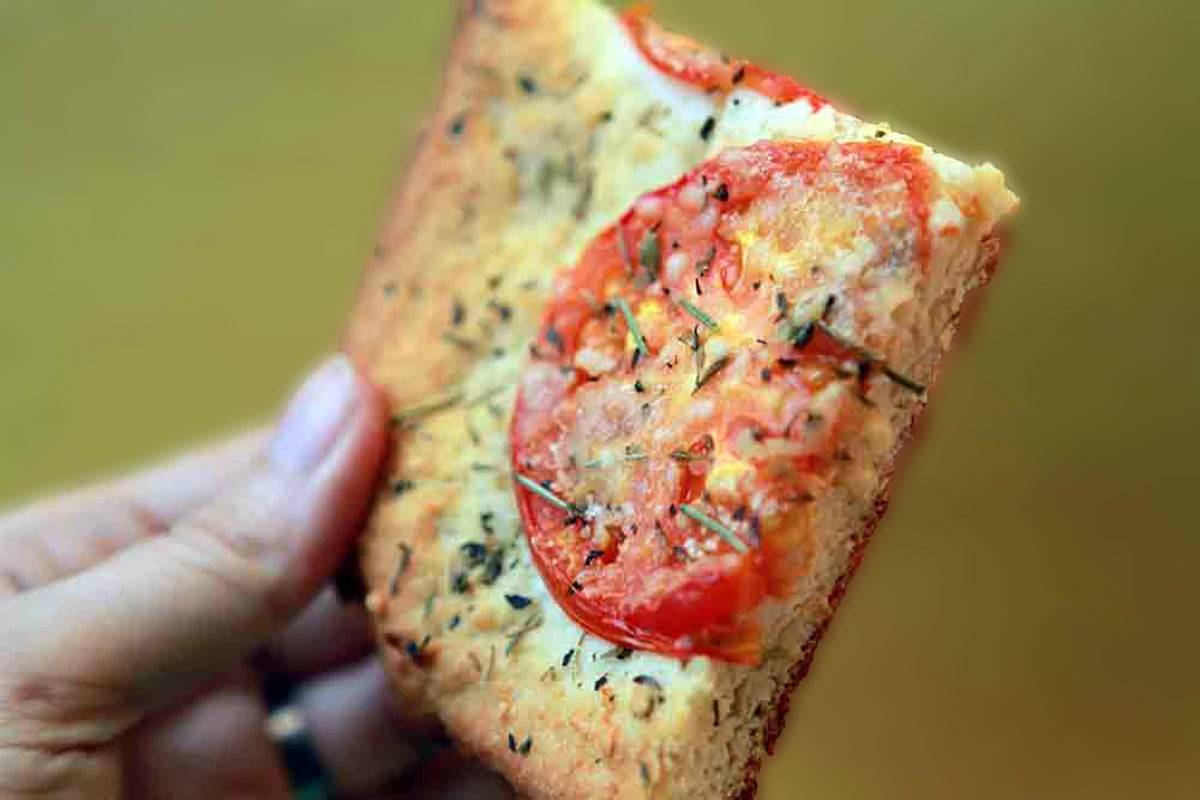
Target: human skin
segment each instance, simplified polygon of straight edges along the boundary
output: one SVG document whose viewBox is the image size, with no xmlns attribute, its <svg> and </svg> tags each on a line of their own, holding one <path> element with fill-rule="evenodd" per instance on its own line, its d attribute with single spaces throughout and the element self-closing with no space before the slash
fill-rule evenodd
<svg viewBox="0 0 1200 800">
<path fill-rule="evenodd" d="M 289 798 L 287 776 L 265 729 L 268 712 L 259 687 L 268 674 L 296 683 L 295 704 L 340 796 L 358 798 L 508 796 L 498 779 L 469 768 L 426 770 L 423 782 L 410 779 L 418 754 L 371 650 L 369 627 L 362 610 L 339 605 L 327 582 L 355 535 L 387 446 L 387 409 L 382 395 L 341 355 L 329 359 L 302 386 L 273 430 L 256 432 L 134 477 L 34 504 L 0 517 L 0 798 L 173 798 Z"/>
</svg>

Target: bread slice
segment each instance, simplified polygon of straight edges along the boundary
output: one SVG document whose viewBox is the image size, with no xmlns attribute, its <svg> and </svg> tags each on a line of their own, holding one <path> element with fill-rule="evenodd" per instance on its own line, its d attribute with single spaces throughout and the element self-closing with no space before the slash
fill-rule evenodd
<svg viewBox="0 0 1200 800">
<path fill-rule="evenodd" d="M 590 241 L 619 218 L 641 194 L 673 181 L 713 155 L 763 140 L 838 143 L 871 141 L 909 143 L 929 171 L 928 264 L 886 290 L 875 287 L 868 300 L 887 305 L 880 330 L 866 330 L 852 313 L 837 318 L 838 329 L 849 337 L 871 337 L 885 358 L 922 384 L 930 383 L 953 336 L 966 293 L 986 283 L 998 256 L 996 224 L 1017 202 L 994 167 L 971 167 L 805 95 L 782 104 L 749 88 L 727 84 L 711 92 L 665 75 L 635 45 L 620 18 L 592 0 L 475 0 L 463 10 L 438 101 L 367 269 L 345 340 L 348 350 L 388 392 L 397 413 L 391 480 L 374 509 L 361 549 L 361 567 L 383 656 L 409 712 L 441 723 L 458 747 L 488 763 L 531 798 L 722 798 L 754 796 L 758 765 L 781 730 L 790 692 L 801 678 L 882 511 L 895 462 L 924 404 L 924 397 L 886 380 L 871 385 L 871 424 L 845 442 L 837 472 L 809 506 L 808 566 L 793 592 L 764 604 L 760 663 L 749 667 L 706 657 L 682 659 L 622 648 L 586 633 L 559 608 L 531 560 L 514 496 L 509 437 L 514 399 L 558 271 L 574 264 Z M 847 260 L 843 279 L 864 268 Z"/>
</svg>

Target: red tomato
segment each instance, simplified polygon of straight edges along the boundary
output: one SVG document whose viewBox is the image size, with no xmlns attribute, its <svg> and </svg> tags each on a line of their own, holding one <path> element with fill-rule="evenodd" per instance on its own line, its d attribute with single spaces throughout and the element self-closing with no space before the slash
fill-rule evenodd
<svg viewBox="0 0 1200 800">
<path fill-rule="evenodd" d="M 849 288 L 827 274 L 853 250 L 858 277 L 922 268 L 929 175 L 915 146 L 880 143 L 765 142 L 725 152 L 663 189 L 647 194 L 589 245 L 576 266 L 559 275 L 520 387 L 511 435 L 516 497 L 535 564 L 562 608 L 585 629 L 618 644 L 683 657 L 701 654 L 745 664 L 756 661 L 763 600 L 788 594 L 810 567 L 810 500 L 825 488 L 840 447 L 861 422 L 873 363 L 865 347 L 834 334 L 829 315 L 850 314 Z"/>
<path fill-rule="evenodd" d="M 632 39 L 645 57 L 662 72 L 676 79 L 707 91 L 729 91 L 738 86 L 756 91 L 783 104 L 805 97 L 816 110 L 828 104 L 827 100 L 805 88 L 790 78 L 773 73 L 743 60 L 731 58 L 703 46 L 684 36 L 667 31 L 650 18 L 650 9 L 645 6 L 634 6 L 623 15 L 623 22 Z"/>
</svg>

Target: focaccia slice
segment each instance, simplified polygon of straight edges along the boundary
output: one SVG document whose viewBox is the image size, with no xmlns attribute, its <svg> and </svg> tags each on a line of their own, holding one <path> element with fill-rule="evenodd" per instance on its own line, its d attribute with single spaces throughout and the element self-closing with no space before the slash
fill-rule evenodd
<svg viewBox="0 0 1200 800">
<path fill-rule="evenodd" d="M 954 331 L 965 294 L 986 282 L 997 258 L 996 224 L 1017 202 L 994 167 L 969 167 L 888 129 L 845 114 L 798 84 L 663 32 L 638 11 L 621 18 L 591 0 L 491 0 L 467 3 L 457 30 L 442 92 L 366 272 L 345 345 L 387 391 L 396 410 L 394 464 L 362 545 L 361 563 L 383 655 L 408 710 L 440 721 L 458 746 L 502 772 L 519 790 L 533 798 L 721 798 L 753 795 L 758 764 L 780 731 L 791 689 L 799 681 L 885 503 L 888 479 Z M 696 618 L 655 606 L 651 583 L 674 576 L 666 557 L 685 565 L 734 563 L 743 578 L 719 614 Z M 556 373 L 609 392 L 594 408 L 641 407 L 643 390 L 660 402 L 639 425 L 616 426 L 569 391 L 545 392 L 546 377 Z M 602 523 L 612 538 L 559 560 L 538 531 L 566 530 L 595 537 Z M 568 340 L 555 321 L 563 307 L 596 314 L 595 336 Z M 697 450 L 690 414 L 703 405 L 723 423 L 710 451 Z M 681 485 L 681 468 L 702 482 L 687 505 L 718 528 L 654 492 Z M 740 410 L 764 431 L 728 432 Z M 702 227 L 711 208 L 712 226 L 675 247 L 675 233 Z M 636 603 L 620 603 L 618 566 Z M 612 279 L 589 284 L 591 266 Z M 569 421 L 553 415 L 575 402 Z M 778 467 L 804 463 L 790 478 Z"/>
</svg>

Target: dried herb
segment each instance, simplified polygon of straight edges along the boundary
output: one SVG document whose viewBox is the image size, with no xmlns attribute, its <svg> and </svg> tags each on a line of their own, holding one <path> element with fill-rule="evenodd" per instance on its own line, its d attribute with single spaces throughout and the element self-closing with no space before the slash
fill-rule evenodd
<svg viewBox="0 0 1200 800">
<path fill-rule="evenodd" d="M 640 354 L 649 355 L 649 351 L 632 311 L 627 301 L 623 298 L 616 298 L 615 302 L 626 322 L 630 333 L 633 337 L 637 348 L 636 352 Z"/>
<path fill-rule="evenodd" d="M 446 342 L 455 346 L 467 352 L 474 352 L 478 349 L 478 345 L 474 342 L 449 331 L 442 332 L 442 339 Z"/>
<path fill-rule="evenodd" d="M 574 648 L 570 648 L 564 655 L 561 661 L 561 666 L 565 668 L 569 665 L 576 652 Z"/>
<path fill-rule="evenodd" d="M 713 193 L 713 197 L 719 201 L 724 202 L 728 200 L 730 196 L 729 190 L 726 183 L 723 182 L 717 186 Z"/>
<path fill-rule="evenodd" d="M 509 635 L 507 643 L 504 650 L 506 656 L 510 655 L 524 636 L 531 631 L 537 628 L 542 624 L 543 620 L 540 615 L 536 614 L 527 618 L 524 624 L 518 629 Z"/>
<path fill-rule="evenodd" d="M 396 412 L 393 417 L 393 424 L 399 426 L 407 426 L 416 421 L 455 406 L 463 400 L 463 394 L 460 390 L 452 393 L 448 396 L 425 403 L 416 405 Z"/>
<path fill-rule="evenodd" d="M 553 493 L 545 486 L 519 473 L 514 473 L 514 478 L 523 486 L 527 489 L 553 505 L 557 508 L 569 514 L 579 513 L 579 509 L 571 504 L 563 500 Z"/>
<path fill-rule="evenodd" d="M 530 752 L 532 748 L 532 736 L 527 736 L 525 740 L 520 744 L 517 750 L 518 753 L 523 756 L 527 756 Z"/>
<path fill-rule="evenodd" d="M 522 75 L 518 77 L 518 85 L 523 92 L 527 94 L 533 94 L 537 93 L 538 89 L 536 82 L 530 77 L 527 75 Z"/>
<path fill-rule="evenodd" d="M 710 115 L 704 122 L 701 127 L 699 133 L 700 138 L 704 141 L 708 141 L 711 137 L 716 125 L 716 118 Z"/>
<path fill-rule="evenodd" d="M 398 479 L 391 484 L 391 491 L 393 496 L 398 498 L 414 488 L 414 482 L 409 479 Z"/>
<path fill-rule="evenodd" d="M 407 570 L 411 562 L 412 552 L 411 548 L 405 543 L 400 543 L 397 564 L 389 581 L 388 588 L 388 595 L 394 598 L 398 592 L 399 582 L 401 578 Z"/>
<path fill-rule="evenodd" d="M 661 255 L 660 243 L 656 232 L 652 229 L 646 229 L 638 249 L 638 258 L 639 264 L 647 273 L 652 284 L 658 278 Z"/>
<path fill-rule="evenodd" d="M 608 675 L 603 675 L 596 680 L 593 687 L 594 691 L 598 691 L 605 686 L 608 682 Z"/>
<path fill-rule="evenodd" d="M 483 564 L 487 557 L 487 550 L 486 546 L 478 542 L 466 542 L 460 546 L 460 553 L 464 565 L 468 567 L 475 567 Z"/>
<path fill-rule="evenodd" d="M 719 327 L 715 320 L 707 313 L 685 298 L 681 298 L 679 302 L 686 312 L 710 329 L 716 331 Z"/>
<path fill-rule="evenodd" d="M 590 550 L 585 557 L 584 564 L 585 567 L 589 566 L 596 560 L 600 558 L 604 555 L 604 551 L 600 550 Z"/>
<path fill-rule="evenodd" d="M 456 297 L 452 302 L 451 317 L 451 326 L 458 327 L 465 321 L 466 315 L 466 309 L 461 300 Z"/>
<path fill-rule="evenodd" d="M 685 515 L 719 536 L 736 551 L 743 554 L 748 553 L 748 547 L 727 527 L 715 519 L 709 516 L 699 509 L 689 504 L 682 504 L 678 507 Z"/>
<path fill-rule="evenodd" d="M 727 366 L 732 361 L 732 357 L 728 355 L 724 355 L 712 363 L 708 368 L 698 375 L 692 394 L 694 394 L 701 390 L 707 383 Z"/>
<path fill-rule="evenodd" d="M 506 594 L 505 599 L 512 608 L 516 610 L 520 610 L 526 608 L 532 603 L 531 599 L 525 596 L 516 594 Z"/>
<path fill-rule="evenodd" d="M 486 535 L 490 536 L 494 534 L 494 527 L 493 523 L 494 517 L 494 512 L 489 511 L 480 513 L 480 522 L 481 528 Z"/>
</svg>

